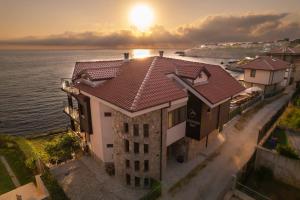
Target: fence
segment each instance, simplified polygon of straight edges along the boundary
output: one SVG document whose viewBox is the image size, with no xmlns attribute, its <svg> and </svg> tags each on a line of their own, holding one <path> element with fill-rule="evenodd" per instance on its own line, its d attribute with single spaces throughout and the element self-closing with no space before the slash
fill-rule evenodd
<svg viewBox="0 0 300 200">
<path fill-rule="evenodd" d="M 243 183 L 251 176 L 253 171 L 255 170 L 256 152 L 257 151 L 255 151 L 249 160 L 234 177 L 234 185 L 233 187 L 234 189 L 239 191 L 248 196 L 258 200 L 270 200 L 269 198 L 248 187 L 242 184 Z"/>
<path fill-rule="evenodd" d="M 236 182 L 235 185 L 235 189 L 236 189 L 245 194 L 257 200 L 271 200 L 271 199 L 265 196 L 250 188 L 244 185 L 239 182 Z"/>
<path fill-rule="evenodd" d="M 285 89 L 286 88 L 282 88 L 282 89 L 269 93 L 265 94 L 264 97 L 267 98 L 275 96 L 278 94 L 282 93 Z"/>
<path fill-rule="evenodd" d="M 258 145 L 262 139 L 266 136 L 266 134 L 270 128 L 271 128 L 281 115 L 284 111 L 288 105 L 289 103 L 290 102 L 286 102 L 271 118 L 259 131 L 257 142 Z"/>
<path fill-rule="evenodd" d="M 237 115 L 241 114 L 242 112 L 256 103 L 260 101 L 262 101 L 262 96 L 260 95 L 248 101 L 234 109 L 235 110 L 230 111 L 229 116 L 230 119 L 234 118 Z"/>
</svg>

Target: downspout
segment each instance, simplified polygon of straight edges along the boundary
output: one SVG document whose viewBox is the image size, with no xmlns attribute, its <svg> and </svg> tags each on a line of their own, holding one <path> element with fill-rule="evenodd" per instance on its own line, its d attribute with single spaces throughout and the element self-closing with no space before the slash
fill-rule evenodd
<svg viewBox="0 0 300 200">
<path fill-rule="evenodd" d="M 161 134 L 160 147 L 160 180 L 162 180 L 162 148 L 163 140 L 162 142 L 163 138 L 163 109 L 161 109 L 161 122 L 160 127 L 161 125 L 161 132 L 160 130 Z"/>
</svg>

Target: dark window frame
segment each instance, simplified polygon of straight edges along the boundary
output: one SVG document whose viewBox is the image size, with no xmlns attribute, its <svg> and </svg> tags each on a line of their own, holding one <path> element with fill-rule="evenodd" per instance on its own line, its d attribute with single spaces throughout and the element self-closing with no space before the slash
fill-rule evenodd
<svg viewBox="0 0 300 200">
<path fill-rule="evenodd" d="M 109 148 L 113 148 L 113 144 L 106 144 L 106 147 Z"/>
<path fill-rule="evenodd" d="M 143 124 L 143 130 L 144 138 L 148 138 L 149 136 L 149 124 Z"/>
<path fill-rule="evenodd" d="M 140 169 L 140 161 L 136 160 L 138 161 L 134 161 L 134 169 L 135 171 L 139 171 Z"/>
<path fill-rule="evenodd" d="M 255 69 L 251 69 L 250 73 L 250 77 L 254 78 L 256 75 L 256 70 Z"/>
<path fill-rule="evenodd" d="M 150 185 L 150 179 L 148 178 L 144 178 L 144 186 L 147 187 Z"/>
<path fill-rule="evenodd" d="M 104 112 L 104 116 L 107 117 L 111 117 L 112 115 L 112 113 L 110 112 Z"/>
<path fill-rule="evenodd" d="M 133 124 L 133 135 L 135 136 L 139 136 L 139 124 Z"/>
<path fill-rule="evenodd" d="M 126 174 L 126 183 L 127 185 L 131 185 L 131 179 L 130 174 Z"/>
<path fill-rule="evenodd" d="M 124 139 L 124 148 L 125 152 L 129 152 L 130 150 L 130 145 L 129 140 Z"/>
<path fill-rule="evenodd" d="M 126 159 L 125 162 L 125 164 L 126 168 L 130 168 L 130 160 Z"/>
<path fill-rule="evenodd" d="M 123 125 L 123 129 L 124 133 L 128 133 L 129 131 L 129 124 L 126 122 L 124 122 Z"/>
<path fill-rule="evenodd" d="M 140 185 L 140 177 L 136 177 L 135 175 L 135 187 L 139 187 Z"/>
<path fill-rule="evenodd" d="M 149 152 L 149 144 L 144 144 L 144 154 L 148 154 Z"/>
<path fill-rule="evenodd" d="M 144 160 L 144 170 L 145 172 L 149 171 L 149 160 Z"/>
<path fill-rule="evenodd" d="M 139 153 L 139 143 L 135 142 L 134 143 L 134 153 L 137 154 Z"/>
</svg>

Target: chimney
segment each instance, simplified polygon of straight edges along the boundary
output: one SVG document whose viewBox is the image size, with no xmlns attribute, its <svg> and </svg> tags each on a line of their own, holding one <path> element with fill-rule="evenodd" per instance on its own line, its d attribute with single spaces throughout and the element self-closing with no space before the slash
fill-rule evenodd
<svg viewBox="0 0 300 200">
<path fill-rule="evenodd" d="M 163 57 L 164 51 L 160 50 L 162 51 L 159 51 L 159 56 L 162 57 Z"/>
<path fill-rule="evenodd" d="M 124 61 L 129 61 L 129 54 L 130 53 L 126 52 L 124 54 Z"/>
</svg>

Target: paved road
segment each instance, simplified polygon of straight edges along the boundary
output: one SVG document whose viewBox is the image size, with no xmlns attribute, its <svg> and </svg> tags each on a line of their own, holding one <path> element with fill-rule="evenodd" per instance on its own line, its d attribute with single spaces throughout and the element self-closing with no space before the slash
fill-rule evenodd
<svg viewBox="0 0 300 200">
<path fill-rule="evenodd" d="M 164 194 L 163 199 L 173 199 L 182 200 L 186 199 L 193 200 L 212 200 L 219 199 L 230 185 L 232 180 L 232 175 L 236 174 L 241 167 L 249 160 L 255 149 L 259 130 L 278 109 L 287 101 L 289 97 L 287 94 L 266 105 L 255 113 L 250 116 L 243 118 L 237 120 L 238 126 L 235 125 L 235 121 L 230 122 L 223 131 L 226 137 L 226 141 L 221 149 L 221 153 L 207 164 L 207 166 L 198 173 L 197 176 L 190 180 L 191 181 L 174 194 Z"/>
</svg>

